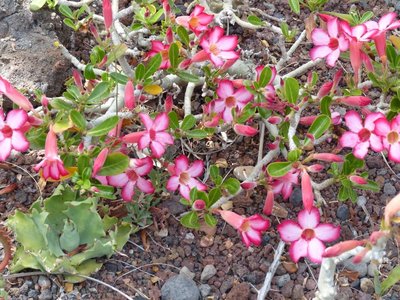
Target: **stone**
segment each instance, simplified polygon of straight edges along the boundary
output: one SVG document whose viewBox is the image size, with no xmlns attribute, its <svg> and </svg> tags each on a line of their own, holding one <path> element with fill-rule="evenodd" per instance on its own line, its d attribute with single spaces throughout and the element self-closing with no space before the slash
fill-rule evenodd
<svg viewBox="0 0 400 300">
<path fill-rule="evenodd" d="M 290 275 L 288 274 L 283 274 L 285 275 L 277 276 L 275 280 L 278 287 L 281 288 L 288 283 L 291 279 L 290 280 Z"/>
<path fill-rule="evenodd" d="M 300 284 L 296 284 L 293 289 L 292 295 L 292 299 L 303 299 L 304 295 L 304 290 L 302 285 Z"/>
<path fill-rule="evenodd" d="M 42 275 L 40 277 L 39 275 L 38 283 L 42 291 L 50 288 L 51 286 L 51 281 L 46 277 Z"/>
<path fill-rule="evenodd" d="M 294 281 L 293 280 L 289 280 L 281 289 L 281 291 L 282 295 L 286 297 L 286 298 L 290 298 L 293 292 L 294 285 Z"/>
<path fill-rule="evenodd" d="M 211 291 L 211 287 L 207 284 L 202 284 L 197 288 L 199 288 L 201 296 L 204 298 L 208 296 L 209 295 Z"/>
<path fill-rule="evenodd" d="M 362 291 L 368 294 L 370 294 L 374 293 L 374 285 L 371 279 L 367 278 L 362 278 L 360 281 L 360 287 Z"/>
<path fill-rule="evenodd" d="M 300 188 L 295 188 L 291 194 L 289 198 L 289 201 L 295 206 L 300 206 L 302 203 L 302 192 Z"/>
<path fill-rule="evenodd" d="M 38 298 L 40 300 L 50 300 L 54 299 L 55 294 L 54 296 L 49 289 L 47 289 L 42 291 Z"/>
<path fill-rule="evenodd" d="M 371 263 L 368 264 L 368 276 L 373 277 L 375 276 L 375 271 L 378 271 L 378 267 L 377 264 L 371 262 Z"/>
<path fill-rule="evenodd" d="M 396 189 L 394 185 L 391 183 L 389 182 L 384 184 L 384 189 L 383 189 L 385 194 L 389 196 L 392 196 L 396 194 Z"/>
<path fill-rule="evenodd" d="M 208 280 L 216 274 L 217 272 L 216 267 L 215 269 L 214 265 L 208 264 L 210 265 L 206 265 L 203 270 L 200 277 L 202 283 Z"/>
<path fill-rule="evenodd" d="M 220 288 L 221 293 L 223 294 L 227 292 L 232 288 L 234 280 L 233 277 L 229 277 L 229 278 L 223 281 Z"/>
<path fill-rule="evenodd" d="M 24 283 L 20 288 L 20 294 L 27 294 L 30 286 L 29 286 L 28 282 L 24 282 Z"/>
<path fill-rule="evenodd" d="M 110 262 L 106 262 L 104 265 L 105 269 L 110 272 L 115 273 L 118 271 L 118 265 L 114 263 Z"/>
<path fill-rule="evenodd" d="M 193 279 L 195 277 L 195 273 L 192 272 L 185 266 L 181 268 L 180 273 L 181 274 L 186 276 L 191 279 Z"/>
<path fill-rule="evenodd" d="M 342 221 L 344 221 L 348 220 L 350 215 L 348 206 L 347 204 L 343 204 L 339 206 L 337 210 L 337 214 L 336 214 L 338 219 Z"/>
<path fill-rule="evenodd" d="M 233 286 L 230 292 L 227 294 L 226 299 L 227 300 L 233 300 L 246 299 L 250 299 L 250 288 L 248 284 L 243 282 L 239 284 Z"/>
<path fill-rule="evenodd" d="M 317 285 L 316 281 L 312 278 L 308 278 L 306 284 L 306 289 L 311 291 L 315 289 Z"/>
<path fill-rule="evenodd" d="M 35 290 L 29 290 L 27 295 L 29 299 L 30 298 L 37 298 L 39 294 L 39 292 Z"/>
<path fill-rule="evenodd" d="M 368 269 L 367 264 L 363 262 L 356 264 L 353 263 L 351 258 L 347 260 L 346 260 L 341 264 L 348 270 L 355 271 L 359 273 L 359 278 L 365 277 L 367 275 L 367 271 Z"/>
<path fill-rule="evenodd" d="M 169 278 L 161 288 L 161 300 L 198 300 L 200 297 L 200 292 L 194 281 L 186 276 L 182 274 Z"/>
</svg>

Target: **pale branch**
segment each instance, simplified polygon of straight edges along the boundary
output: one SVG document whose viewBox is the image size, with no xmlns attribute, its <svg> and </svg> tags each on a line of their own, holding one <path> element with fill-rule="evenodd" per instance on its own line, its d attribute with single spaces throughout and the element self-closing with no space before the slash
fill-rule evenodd
<svg viewBox="0 0 400 300">
<path fill-rule="evenodd" d="M 366 82 L 359 83 L 358 86 L 359 89 L 370 88 L 373 84 L 373 82 L 371 81 L 364 81 Z"/>
<path fill-rule="evenodd" d="M 276 66 L 277 71 L 281 70 L 283 66 L 287 61 L 291 59 L 292 56 L 297 49 L 303 41 L 306 36 L 306 32 L 304 29 L 303 31 L 300 35 L 295 42 L 287 52 L 286 55 L 282 55 L 282 57 L 279 61 Z"/>
<path fill-rule="evenodd" d="M 258 162 L 262 159 L 263 155 L 264 142 L 265 134 L 265 123 L 261 121 L 259 121 L 259 127 L 260 125 L 259 133 L 260 137 L 259 142 L 259 146 L 257 162 Z"/>
<path fill-rule="evenodd" d="M 302 65 L 296 69 L 282 76 L 283 80 L 285 78 L 292 77 L 296 77 L 303 74 L 309 70 L 310 68 L 314 67 L 319 64 L 322 60 L 323 59 L 317 59 L 314 61 L 310 61 Z"/>
<path fill-rule="evenodd" d="M 302 105 L 301 105 L 299 109 L 292 115 L 288 132 L 289 147 L 290 151 L 291 151 L 297 148 L 297 147 L 293 139 L 296 134 L 297 129 L 300 119 L 302 113 L 304 109 L 308 106 L 308 102 L 306 102 Z"/>
<path fill-rule="evenodd" d="M 277 269 L 280 263 L 280 258 L 283 252 L 285 245 L 285 244 L 281 239 L 274 254 L 274 259 L 265 278 L 263 285 L 260 290 L 258 290 L 257 300 L 264 300 L 266 297 L 270 289 L 272 280 Z"/>
<path fill-rule="evenodd" d="M 279 147 L 275 148 L 277 149 L 272 150 L 259 161 L 253 169 L 252 173 L 251 173 L 245 181 L 246 182 L 253 182 L 258 179 L 258 178 L 262 171 L 263 166 L 269 163 L 270 162 L 279 155 Z M 238 191 L 235 194 L 227 196 L 221 197 L 217 202 L 213 204 L 211 208 L 218 208 L 223 204 L 240 194 L 240 193 L 244 190 L 240 187 Z"/>
<path fill-rule="evenodd" d="M 95 1 L 93 0 L 82 0 L 77 2 L 66 0 L 58 0 L 57 5 L 65 5 L 71 7 L 76 7 L 76 8 L 80 7 L 84 5 L 88 5 Z"/>
<path fill-rule="evenodd" d="M 195 83 L 191 82 L 189 82 L 186 89 L 184 99 L 184 115 L 186 116 L 191 114 L 191 100 L 194 90 L 195 86 L 196 87 Z"/>
<path fill-rule="evenodd" d="M 65 58 L 66 58 L 78 69 L 82 71 L 84 71 L 86 67 L 86 65 L 82 63 L 75 57 L 61 44 L 60 43 L 58 47 L 62 50 L 61 51 Z M 93 70 L 95 74 L 100 76 L 105 73 L 105 71 L 95 68 L 93 68 Z"/>
</svg>

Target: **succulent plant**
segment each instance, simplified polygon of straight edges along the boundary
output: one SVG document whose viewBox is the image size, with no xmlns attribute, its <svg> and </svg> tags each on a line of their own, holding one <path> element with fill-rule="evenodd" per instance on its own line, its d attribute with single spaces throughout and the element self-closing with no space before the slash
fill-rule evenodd
<svg viewBox="0 0 400 300">
<path fill-rule="evenodd" d="M 77 282 L 85 280 L 75 274 L 79 274 L 87 276 L 101 268 L 102 264 L 95 259 L 105 256 L 109 257 L 116 251 L 121 250 L 127 241 L 133 229 L 131 224 L 106 215 L 102 217 L 97 210 L 98 206 L 98 198 L 92 197 L 84 198 L 66 185 L 59 185 L 52 196 L 44 200 L 40 199 L 33 203 L 27 214 L 17 210 L 14 215 L 8 219 L 7 224 L 14 231 L 18 245 L 10 267 L 12 273 L 18 272 L 26 268 L 35 269 L 51 273 L 66 273 L 66 280 L 70 282 Z"/>
</svg>

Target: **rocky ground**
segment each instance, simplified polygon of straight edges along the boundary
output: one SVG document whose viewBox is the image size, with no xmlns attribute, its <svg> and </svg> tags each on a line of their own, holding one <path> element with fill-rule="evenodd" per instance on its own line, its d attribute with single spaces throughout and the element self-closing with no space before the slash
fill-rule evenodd
<svg viewBox="0 0 400 300">
<path fill-rule="evenodd" d="M 172 196 L 160 202 L 156 215 L 161 226 L 151 226 L 134 235 L 121 253 L 106 260 L 102 269 L 93 277 L 121 290 L 135 299 L 196 299 L 200 297 L 210 299 L 256 299 L 256 288 L 260 288 L 274 256 L 274 249 L 280 240 L 273 229 L 264 234 L 262 247 L 247 249 L 234 229 L 220 222 L 215 233 L 197 232 L 180 227 L 178 217 L 186 210 L 179 203 L 176 197 Z M 32 15 L 21 9 L 18 1 L 6 0 L 0 3 L 0 73 L 26 89 L 41 88 L 51 96 L 59 94 L 63 87 L 63 83 L 71 67 L 52 46 L 56 33 L 62 42 L 68 46 L 75 55 L 82 57 L 87 56 L 88 37 L 72 33 L 62 26 L 60 18 L 47 10 Z M 382 189 L 378 194 L 358 190 L 358 203 L 340 203 L 336 200 L 337 186 L 330 187 L 322 192 L 330 207 L 323 209 L 323 221 L 341 225 L 341 236 L 343 240 L 365 237 L 378 228 L 384 206 L 400 189 L 400 165 L 391 165 L 392 171 L 386 164 L 380 155 L 371 154 L 366 157 L 366 163 L 370 178 L 376 181 Z M 7 280 L 6 288 L 12 299 L 125 299 L 108 287 L 89 280 L 77 285 L 65 284 L 59 276 L 36 275 L 28 275 Z M 32 173 L 32 166 L 39 161 L 36 153 L 10 159 L 13 164 L 0 164 L 0 188 L 15 183 L 15 190 L 0 196 L 0 219 L 5 220 L 16 208 L 24 210 L 38 197 L 38 188 L 28 173 Z M 373 281 L 374 272 L 378 269 L 381 280 L 399 261 L 397 245 L 393 242 L 388 245 L 386 261 L 378 267 L 372 264 L 363 263 L 356 265 L 348 261 L 339 266 L 336 280 L 339 287 L 338 299 L 375 299 Z M 273 280 L 267 299 L 311 299 L 315 292 L 319 266 L 303 260 L 296 265 L 290 261 L 286 250 Z M 235 166 L 256 164 L 258 141 L 248 138 L 244 138 L 223 151 L 201 154 L 207 151 L 202 144 L 193 144 L 193 151 L 203 158 L 213 162 L 220 158 L 226 160 L 228 166 L 223 172 L 230 172 Z M 279 53 L 274 35 L 267 30 L 255 32 L 233 27 L 232 32 L 241 35 L 241 45 L 257 54 L 253 58 L 262 63 L 272 63 Z M 277 0 L 267 2 L 254 0 L 250 5 L 261 9 L 272 16 L 289 19 L 291 25 L 303 29 L 302 21 L 306 15 L 296 16 L 291 13 L 285 1 Z M 248 194 L 244 194 L 233 199 L 236 213 L 248 215 L 260 212 L 266 191 L 260 189 Z M 297 187 L 288 202 L 278 200 L 282 214 L 271 217 L 271 228 L 275 228 L 283 214 L 288 214 L 288 218 L 295 218 L 301 202 L 301 192 Z M 388 10 L 390 5 L 399 5 L 394 1 L 359 1 L 355 4 L 362 10 L 371 10 L 380 15 Z M 289 64 L 294 67 L 309 60 L 308 53 L 311 45 L 305 43 Z M 348 11 L 351 2 L 333 0 L 327 5 L 327 9 L 342 12 Z M 400 299 L 400 285 L 396 285 L 384 299 Z M 332 71 L 322 65 L 317 68 L 323 78 L 330 79 Z M 322 152 L 331 152 L 335 144 L 326 143 L 320 146 Z M 327 175 L 321 174 L 314 178 L 318 182 L 325 179 Z M 271 47 L 266 51 L 263 40 Z M 52 192 L 49 185 L 47 192 Z"/>
</svg>

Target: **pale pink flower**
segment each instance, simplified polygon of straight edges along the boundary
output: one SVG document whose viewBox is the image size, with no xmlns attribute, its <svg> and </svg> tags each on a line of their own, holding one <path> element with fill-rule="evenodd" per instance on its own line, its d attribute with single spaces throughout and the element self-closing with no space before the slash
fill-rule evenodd
<svg viewBox="0 0 400 300">
<path fill-rule="evenodd" d="M 285 220 L 276 227 L 283 241 L 290 243 L 289 253 L 292 260 L 297 263 L 301 257 L 306 257 L 315 263 L 320 263 L 322 260 L 322 256 L 325 250 L 325 246 L 323 242 L 332 242 L 340 237 L 340 228 L 341 227 L 326 223 L 320 224 L 320 214 L 317 208 L 314 207 L 309 211 L 305 209 L 299 212 L 298 217 L 298 223 L 291 220 Z"/>
<path fill-rule="evenodd" d="M 109 186 L 122 187 L 122 191 L 121 193 L 123 201 L 132 201 L 136 186 L 140 191 L 145 193 L 150 194 L 154 193 L 154 187 L 151 181 L 147 179 L 142 178 L 150 173 L 153 167 L 153 161 L 150 157 L 146 157 L 141 159 L 130 159 L 129 166 L 127 170 L 123 173 L 118 175 L 111 176 L 107 176 Z"/>
<path fill-rule="evenodd" d="M 166 186 L 168 190 L 173 191 L 179 189 L 180 194 L 186 199 L 190 200 L 190 190 L 196 187 L 197 190 L 204 191 L 207 189 L 207 186 L 195 178 L 201 176 L 204 171 L 204 163 L 200 160 L 195 160 L 190 166 L 188 158 L 184 155 L 179 155 L 175 160 L 175 164 L 168 165 L 168 171 L 171 176 L 168 181 Z"/>
<path fill-rule="evenodd" d="M 167 113 L 161 113 L 156 116 L 154 120 L 151 119 L 149 115 L 140 112 L 139 116 L 146 129 L 146 130 L 125 135 L 122 139 L 124 143 L 137 143 L 140 150 L 150 147 L 153 157 L 159 158 L 165 153 L 167 145 L 172 145 L 174 142 L 173 137 L 168 133 L 166 131 L 169 125 L 169 119 Z"/>
<path fill-rule="evenodd" d="M 275 195 L 280 194 L 282 194 L 283 199 L 286 200 L 290 197 L 291 194 L 293 189 L 293 185 L 297 185 L 299 182 L 299 170 L 292 168 L 288 173 L 281 177 L 277 177 L 272 180 L 271 184 Z"/>
<path fill-rule="evenodd" d="M 386 63 L 386 31 L 394 29 L 400 27 L 400 20 L 396 20 L 397 14 L 393 12 L 390 12 L 381 17 L 378 22 L 374 21 L 368 21 L 363 24 L 369 29 L 367 30 L 377 30 L 376 34 L 373 37 L 378 54 L 383 62 Z"/>
<path fill-rule="evenodd" d="M 347 241 L 341 242 L 333 246 L 326 248 L 322 256 L 327 258 L 331 257 L 335 257 L 338 256 L 343 253 L 351 250 L 359 246 L 361 246 L 365 245 L 366 241 L 364 240 L 359 240 L 361 241 L 355 240 L 351 240 Z"/>
<path fill-rule="evenodd" d="M 374 133 L 382 138 L 383 146 L 387 150 L 389 155 L 389 159 L 397 163 L 400 163 L 400 115 L 392 119 L 390 123 L 386 118 L 382 116 L 381 118 L 375 121 L 375 126 Z"/>
<path fill-rule="evenodd" d="M 219 210 L 219 212 L 224 220 L 233 227 L 238 230 L 241 236 L 243 241 L 248 248 L 252 244 L 258 246 L 261 244 L 262 240 L 261 236 L 263 231 L 265 231 L 269 228 L 270 224 L 269 220 L 263 218 L 257 214 L 246 218 L 233 212 L 229 211 Z"/>
<path fill-rule="evenodd" d="M 192 57 L 192 62 L 197 62 L 204 61 L 209 59 L 216 67 L 222 67 L 227 60 L 235 60 L 239 58 L 239 54 L 234 50 L 238 44 L 238 40 L 237 36 L 225 36 L 223 28 L 216 26 L 204 34 L 200 40 L 200 44 L 203 49 L 196 54 Z"/>
<path fill-rule="evenodd" d="M 92 175 L 94 178 L 103 166 L 108 155 L 109 151 L 109 149 L 107 148 L 103 148 L 105 149 L 102 149 L 94 161 L 92 173 Z"/>
<path fill-rule="evenodd" d="M 234 128 L 235 133 L 239 135 L 246 136 L 250 137 L 256 135 L 258 132 L 259 131 L 255 128 L 247 125 L 239 124 L 235 124 L 233 128 Z"/>
<path fill-rule="evenodd" d="M 109 31 L 112 25 L 113 19 L 112 11 L 111 2 L 110 0 L 103 0 L 103 14 L 105 27 L 107 31 Z"/>
<path fill-rule="evenodd" d="M 347 97 L 343 97 L 336 99 L 336 102 L 341 103 L 352 106 L 357 106 L 361 107 L 369 105 L 371 103 L 371 99 L 369 97 L 361 96 L 345 96 Z"/>
<path fill-rule="evenodd" d="M 11 83 L 1 76 L 0 77 L 0 95 L 3 94 L 21 108 L 26 111 L 29 111 L 33 109 L 33 106 L 29 100 L 11 85 Z"/>
<path fill-rule="evenodd" d="M 268 190 L 266 198 L 264 204 L 263 208 L 263 212 L 265 215 L 269 215 L 271 214 L 273 210 L 274 200 L 274 192 L 272 190 Z"/>
<path fill-rule="evenodd" d="M 2 109 L 0 109 L 0 161 L 5 161 L 10 154 L 12 149 L 22 152 L 26 151 L 29 147 L 29 143 L 25 137 L 24 133 L 27 129 L 25 127 L 28 121 L 28 115 L 24 110 L 20 109 L 13 110 L 8 113 L 6 119 Z"/>
<path fill-rule="evenodd" d="M 232 109 L 235 109 L 236 113 L 240 113 L 247 103 L 248 103 L 255 97 L 243 86 L 238 89 L 234 88 L 232 81 L 228 80 L 221 80 L 219 83 L 216 91 L 219 98 L 213 101 L 210 107 L 212 111 L 220 115 L 226 123 L 231 123 L 233 120 Z"/>
<path fill-rule="evenodd" d="M 126 85 L 125 88 L 125 93 L 124 98 L 125 106 L 130 110 L 134 109 L 136 105 L 135 101 L 134 88 L 133 84 L 131 80 L 129 80 Z"/>
<path fill-rule="evenodd" d="M 349 175 L 349 180 L 352 182 L 356 184 L 363 185 L 368 183 L 368 181 L 364 178 L 360 176 L 356 175 L 351 175 L 350 177 Z"/>
<path fill-rule="evenodd" d="M 45 156 L 44 160 L 35 166 L 34 169 L 37 172 L 42 171 L 41 177 L 46 180 L 50 178 L 53 180 L 59 180 L 63 176 L 65 176 L 69 174 L 65 168 L 63 163 L 58 154 L 57 141 L 57 137 L 55 132 L 51 126 L 47 135 L 45 145 Z"/>
<path fill-rule="evenodd" d="M 312 209 L 314 201 L 314 195 L 310 176 L 309 175 L 305 169 L 303 169 L 301 173 L 301 181 L 302 199 L 304 208 L 308 211 Z"/>
<path fill-rule="evenodd" d="M 188 16 L 180 16 L 176 18 L 176 23 L 185 27 L 193 31 L 197 36 L 208 29 L 208 26 L 212 21 L 214 17 L 213 15 L 210 15 L 204 12 L 204 7 L 200 5 L 196 5 L 194 9 L 190 15 Z"/>
<path fill-rule="evenodd" d="M 165 45 L 160 41 L 153 40 L 152 42 L 151 40 L 151 48 L 149 52 L 147 53 L 146 58 L 150 58 L 154 56 L 159 53 L 160 53 L 162 58 L 162 62 L 160 66 L 160 69 L 168 69 L 171 65 L 169 59 L 169 51 L 170 45 Z"/>
<path fill-rule="evenodd" d="M 313 61 L 319 58 L 325 58 L 328 65 L 333 67 L 340 55 L 340 53 L 346 51 L 349 47 L 349 43 L 344 36 L 340 33 L 339 22 L 337 18 L 330 18 L 327 22 L 327 31 L 317 28 L 312 31 L 311 37 L 315 47 L 310 51 L 310 55 Z"/>
<path fill-rule="evenodd" d="M 343 157 L 340 156 L 332 153 L 316 153 L 312 154 L 312 156 L 313 159 L 324 161 L 327 162 L 343 162 Z"/>
<path fill-rule="evenodd" d="M 373 132 L 376 126 L 374 122 L 380 118 L 384 118 L 384 115 L 381 113 L 371 113 L 367 115 L 363 125 L 360 115 L 355 111 L 348 111 L 345 116 L 345 122 L 347 127 L 351 130 L 346 132 L 340 137 L 339 142 L 342 147 L 348 147 L 353 148 L 353 152 L 354 156 L 362 160 L 366 155 L 370 146 L 373 151 L 379 152 L 383 150 L 383 145 L 381 139 L 382 138 Z"/>
</svg>

